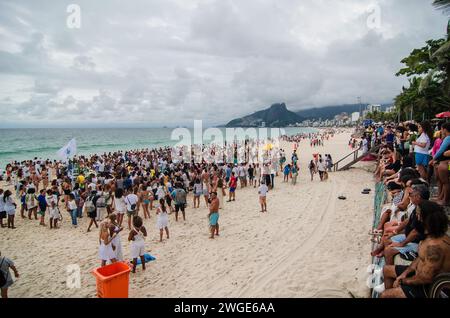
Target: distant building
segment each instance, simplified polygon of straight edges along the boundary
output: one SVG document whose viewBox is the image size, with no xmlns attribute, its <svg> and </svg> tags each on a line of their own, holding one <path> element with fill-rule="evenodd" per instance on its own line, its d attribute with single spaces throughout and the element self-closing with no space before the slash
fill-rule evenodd
<svg viewBox="0 0 450 318">
<path fill-rule="evenodd" d="M 263 127 L 263 129 L 266 125 L 267 124 L 263 121 L 262 123 L 261 121 L 261 127 Z"/>
<path fill-rule="evenodd" d="M 381 112 L 381 105 L 377 104 L 371 104 L 367 106 L 366 110 L 369 112 Z"/>
<path fill-rule="evenodd" d="M 394 105 L 389 107 L 386 109 L 386 112 L 391 113 L 395 112 L 395 106 Z"/>
<path fill-rule="evenodd" d="M 360 113 L 358 112 L 353 112 L 351 116 L 351 121 L 353 122 L 357 122 L 360 118 Z"/>
</svg>

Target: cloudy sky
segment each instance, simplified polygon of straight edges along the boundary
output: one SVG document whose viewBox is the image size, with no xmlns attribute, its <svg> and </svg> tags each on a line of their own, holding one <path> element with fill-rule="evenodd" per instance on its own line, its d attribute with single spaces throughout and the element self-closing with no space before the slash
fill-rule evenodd
<svg viewBox="0 0 450 318">
<path fill-rule="evenodd" d="M 401 66 L 399 61 L 414 48 L 422 46 L 427 39 L 444 37 L 447 17 L 431 6 L 431 0 L 177 0 L 94 1 L 90 0 L 52 1 L 4 1 L 0 3 L 0 127 L 87 125 L 157 126 L 188 125 L 195 119 L 203 119 L 206 124 L 220 124 L 278 102 L 285 102 L 292 111 L 304 108 L 356 102 L 357 96 L 361 96 L 363 102 L 390 102 L 405 82 L 405 78 L 398 78 L 393 75 Z M 81 28 L 69 28 L 75 21 L 67 8 L 72 2 L 80 6 Z"/>
</svg>

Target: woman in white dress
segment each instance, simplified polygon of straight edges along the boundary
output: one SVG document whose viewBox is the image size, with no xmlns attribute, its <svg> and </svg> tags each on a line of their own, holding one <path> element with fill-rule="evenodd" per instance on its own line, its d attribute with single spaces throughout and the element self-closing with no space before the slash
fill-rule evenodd
<svg viewBox="0 0 450 318">
<path fill-rule="evenodd" d="M 114 201 L 115 209 L 116 213 L 117 211 L 117 222 L 121 228 L 124 216 L 124 215 L 126 211 L 126 204 L 123 196 L 124 192 L 122 188 L 118 188 L 115 193 Z"/>
<path fill-rule="evenodd" d="M 137 265 L 137 258 L 139 257 L 141 260 L 143 270 L 145 270 L 145 260 L 144 256 L 145 250 L 145 238 L 147 235 L 146 229 L 143 225 L 143 219 L 139 216 L 135 216 L 133 219 L 133 228 L 130 232 L 128 239 L 131 243 L 130 250 L 130 254 L 133 261 L 133 267 L 132 272 L 135 273 Z"/>
<path fill-rule="evenodd" d="M 117 220 L 117 215 L 114 213 L 109 215 L 109 218 L 111 222 L 110 229 L 110 233 L 111 237 L 115 232 L 117 235 L 112 241 L 112 246 L 115 253 L 115 257 L 117 261 L 124 261 L 122 249 L 122 245 L 119 233 L 124 229 L 118 225 Z"/>
<path fill-rule="evenodd" d="M 164 229 L 166 232 L 167 239 L 169 239 L 169 235 L 168 222 L 169 222 L 168 217 L 167 208 L 166 208 L 164 199 L 160 199 L 159 201 L 160 205 L 157 209 L 156 214 L 157 212 L 157 228 L 159 229 L 160 233 L 160 242 L 162 242 Z"/>
<path fill-rule="evenodd" d="M 110 221 L 105 221 L 100 224 L 99 243 L 100 244 L 99 249 L 99 258 L 101 261 L 101 267 L 106 266 L 107 262 L 116 263 L 116 256 L 114 251 L 112 247 L 112 242 L 118 234 L 114 233 L 111 237 L 109 231 Z"/>
</svg>

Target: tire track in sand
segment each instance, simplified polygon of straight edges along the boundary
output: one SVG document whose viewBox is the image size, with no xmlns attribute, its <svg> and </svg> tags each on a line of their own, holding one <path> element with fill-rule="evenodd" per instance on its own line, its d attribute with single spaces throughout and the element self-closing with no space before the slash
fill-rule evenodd
<svg viewBox="0 0 450 318">
<path fill-rule="evenodd" d="M 215 287 L 217 281 L 221 280 L 229 275 L 229 270 L 224 273 L 217 276 L 212 280 L 208 280 L 207 282 L 204 282 L 204 279 L 201 279 L 196 282 L 196 284 L 200 284 L 201 288 L 208 291 L 207 293 L 200 296 L 201 297 L 214 297 L 214 295 L 221 292 L 220 288 Z M 315 200 L 320 192 L 320 188 L 315 187 L 312 192 L 308 194 L 309 196 L 307 203 L 303 209 L 305 210 L 309 210 L 312 203 L 315 203 Z M 284 232 L 292 232 L 292 230 L 296 228 L 295 222 L 291 222 L 295 224 L 288 227 Z M 275 257 L 277 259 L 283 257 L 287 253 L 281 250 Z M 281 240 L 284 234 L 282 234 L 273 241 Z M 300 214 L 296 219 L 296 220 L 300 220 Z M 313 212 L 308 214 L 308 218 L 309 218 Z"/>
<path fill-rule="evenodd" d="M 242 288 L 237 297 L 254 297 L 262 292 L 268 284 L 274 281 L 276 282 L 278 277 L 289 268 L 295 268 L 295 265 L 313 248 L 325 237 L 330 227 L 334 214 L 335 210 L 337 186 L 337 182 L 332 179 L 333 187 L 327 197 L 327 202 L 322 211 L 319 222 L 314 229 L 305 242 L 305 243 L 291 250 L 286 251 L 283 257 L 280 257 L 278 261 L 254 277 L 249 280 L 244 288 Z M 271 295 L 265 295 L 266 297 Z"/>
</svg>

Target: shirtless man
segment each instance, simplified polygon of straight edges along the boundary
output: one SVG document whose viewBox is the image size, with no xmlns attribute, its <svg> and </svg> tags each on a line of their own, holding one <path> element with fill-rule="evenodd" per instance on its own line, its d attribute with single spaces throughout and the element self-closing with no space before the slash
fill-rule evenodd
<svg viewBox="0 0 450 318">
<path fill-rule="evenodd" d="M 211 195 L 209 209 L 210 207 L 210 212 L 208 215 L 208 217 L 210 221 L 210 228 L 211 234 L 210 239 L 214 239 L 214 235 L 220 236 L 219 235 L 219 225 L 218 221 L 219 217 L 219 201 L 217 197 L 217 193 L 212 191 Z"/>
<path fill-rule="evenodd" d="M 427 238 L 419 244 L 419 255 L 417 259 L 412 262 L 410 266 L 390 265 L 386 265 L 383 270 L 385 285 L 386 290 L 381 295 L 382 298 L 423 298 L 427 297 L 426 293 L 433 280 L 438 274 L 450 271 L 450 239 L 446 234 L 448 227 L 447 215 L 441 206 L 431 201 L 425 201 L 420 204 L 421 212 L 420 217 L 423 221 Z"/>
</svg>

